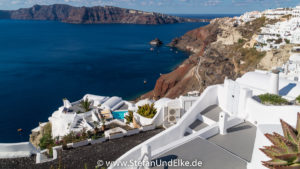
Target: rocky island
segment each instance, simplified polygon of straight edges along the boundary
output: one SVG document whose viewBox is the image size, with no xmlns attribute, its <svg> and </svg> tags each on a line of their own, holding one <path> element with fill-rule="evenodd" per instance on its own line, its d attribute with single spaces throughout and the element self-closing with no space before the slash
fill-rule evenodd
<svg viewBox="0 0 300 169">
<path fill-rule="evenodd" d="M 163 43 L 160 39 L 156 38 L 154 40 L 150 41 L 150 45 L 155 46 L 161 46 Z"/>
<path fill-rule="evenodd" d="M 208 22 L 208 19 L 195 19 L 185 18 L 157 13 L 151 12 L 147 12 L 116 7 L 110 6 L 80 7 L 76 7 L 68 5 L 60 4 L 56 4 L 52 5 L 36 5 L 30 8 L 22 8 L 18 10 L 0 10 L 0 19 L 28 20 L 41 20 L 58 21 L 67 23 L 80 24 L 107 24 L 111 23 L 132 24 L 168 24 L 188 22 Z"/>
</svg>

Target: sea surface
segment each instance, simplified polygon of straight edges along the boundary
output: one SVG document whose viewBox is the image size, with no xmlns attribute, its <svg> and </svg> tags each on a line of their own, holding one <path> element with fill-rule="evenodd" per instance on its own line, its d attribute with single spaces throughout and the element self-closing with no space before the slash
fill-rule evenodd
<svg viewBox="0 0 300 169">
<path fill-rule="evenodd" d="M 160 75 L 171 71 L 190 55 L 190 54 L 163 46 L 151 52 L 149 42 L 158 36 L 166 45 L 174 38 L 182 35 L 188 31 L 209 24 L 207 23 L 189 23 L 165 25 L 129 25 L 119 24 L 85 25 L 43 21 L 22 21 L 0 20 L 0 136 L 0 143 L 28 141 L 31 130 L 41 122 L 48 121 L 48 117 L 62 104 L 62 99 L 67 98 L 71 101 L 79 100 L 87 93 L 106 96 L 119 96 L 125 99 L 133 99 L 140 95 L 153 89 L 157 79 Z M 21 133 L 16 130 L 23 129 Z M 145 79 L 148 84 L 143 84 Z"/>
</svg>

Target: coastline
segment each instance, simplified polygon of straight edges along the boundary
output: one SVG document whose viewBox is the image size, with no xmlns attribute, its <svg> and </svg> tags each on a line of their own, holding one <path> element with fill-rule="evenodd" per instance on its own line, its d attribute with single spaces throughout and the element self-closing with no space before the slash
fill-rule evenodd
<svg viewBox="0 0 300 169">
<path fill-rule="evenodd" d="M 0 48 L 4 55 L 0 59 L 7 66 L 0 69 L 0 71 L 8 71 L 11 72 L 1 77 L 0 81 L 6 82 L 0 88 L 2 91 L 3 100 L 0 104 L 5 108 L 1 111 L 5 116 L 2 121 L 2 135 L 0 141 L 5 143 L 28 141 L 28 136 L 31 130 L 37 126 L 39 122 L 47 121 L 48 117 L 61 105 L 61 99 L 66 97 L 70 100 L 77 100 L 88 93 L 106 96 L 120 96 L 127 100 L 132 94 L 139 94 L 129 100 L 134 99 L 148 91 L 152 90 L 160 73 L 170 72 L 174 66 L 186 59 L 187 54 L 171 52 L 168 47 L 161 47 L 159 54 L 151 52 L 148 42 L 155 37 L 160 37 L 165 42 L 171 41 L 173 37 L 184 34 L 187 31 L 203 25 L 203 23 L 189 23 L 165 25 L 135 25 L 81 25 L 81 26 L 56 22 L 36 22 L 27 21 L 21 22 L 10 21 L 6 22 L 1 22 L 2 29 L 11 30 L 1 34 L 5 38 L 9 39 L 6 44 L 2 44 Z M 111 40 L 110 44 L 105 41 L 107 32 L 113 32 L 109 34 Z M 23 136 L 21 139 L 17 131 L 21 127 L 23 130 Z M 41 43 L 40 37 L 45 37 L 49 43 Z M 34 36 L 26 36 L 33 31 L 38 33 Z M 14 118 L 21 115 L 25 120 L 20 120 Z M 53 34 L 64 38 L 61 40 L 57 39 Z M 14 121 L 16 125 L 12 126 L 8 121 Z M 149 82 L 145 85 L 143 82 L 145 78 Z M 14 34 L 15 31 L 19 31 L 21 35 Z M 76 42 L 75 45 L 70 46 L 70 42 Z M 39 31 L 36 29 L 43 29 L 46 31 Z M 10 50 L 16 48 L 16 44 L 18 46 L 17 50 Z M 21 51 L 24 55 L 18 55 Z M 26 121 L 32 121 L 32 123 L 26 123 Z M 35 43 L 28 43 L 29 40 Z M 13 105 L 18 102 L 18 106 Z M 14 42 L 21 38 L 17 43 Z M 26 58 L 27 62 L 23 62 Z M 31 88 L 35 88 L 34 92 Z M 19 69 L 12 69 L 15 67 Z"/>
<path fill-rule="evenodd" d="M 273 156 L 265 153 L 273 138 L 278 137 L 280 142 L 287 140 L 297 147 L 297 128 L 300 121 L 300 94 L 300 35 L 297 29 L 288 34 L 280 31 L 300 26 L 300 5 L 295 8 L 280 8 L 272 10 L 248 12 L 238 17 L 215 18 L 209 23 L 191 25 L 193 29 L 185 31 L 190 24 L 158 27 L 154 26 L 91 26 L 77 26 L 73 29 L 61 29 L 61 25 L 57 24 L 49 29 L 53 34 L 45 31 L 48 36 L 52 36 L 61 30 L 75 31 L 66 38 L 52 39 L 56 43 L 47 55 L 41 55 L 44 50 L 27 49 L 40 57 L 28 57 L 28 52 L 15 61 L 26 69 L 19 69 L 7 57 L 16 59 L 9 52 L 21 53 L 17 49 L 5 51 L 6 45 L 0 45 L 4 55 L 4 69 L 0 68 L 0 72 L 14 70 L 1 78 L 0 82 L 9 79 L 9 83 L 4 84 L 1 93 L 19 101 L 6 97 L 0 104 L 4 109 L 0 133 L 10 138 L 8 127 L 25 125 L 27 129 L 17 128 L 19 136 L 30 134 L 28 142 L 0 144 L 0 168 L 38 168 L 93 168 L 107 168 L 111 169 L 128 168 L 127 162 L 154 162 L 158 160 L 165 162 L 170 167 L 178 158 L 183 164 L 183 160 L 199 162 L 197 167 L 192 164 L 191 168 L 248 168 L 252 169 L 294 166 L 297 162 L 290 163 L 289 159 L 279 159 L 284 163 L 272 164 L 281 156 Z M 29 35 L 30 42 L 39 39 L 32 46 L 37 49 L 49 48 L 49 46 L 38 46 L 41 35 L 37 33 Z M 149 48 L 144 42 L 155 36 L 158 46 Z M 45 119 L 47 114 L 47 122 L 40 122 L 36 128 L 27 127 L 41 119 Z M 155 164 L 148 167 L 145 163 L 140 166 L 130 166 L 136 168 L 162 167 Z M 278 9 L 291 14 L 278 16 Z M 56 111 L 47 110 L 49 105 L 56 105 Z M 7 39 L 7 44 L 14 44 L 15 40 Z M 220 163 L 212 162 L 212 154 Z M 173 37 L 179 32 L 185 33 L 179 37 Z M 290 131 L 294 139 L 285 134 Z M 289 125 L 297 123 L 296 129 Z M 62 24 L 68 27 L 75 24 Z M 279 33 L 270 35 L 269 31 Z M 0 20 L 0 38 L 2 33 Z M 280 152 L 283 157 L 287 152 Z M 225 158 L 229 163 L 222 163 Z M 271 157 L 272 161 L 264 161 Z M 187 168 L 187 164 L 179 167 Z M 165 39 L 172 39 L 170 43 Z M 69 40 L 61 43 L 63 39 Z"/>
</svg>

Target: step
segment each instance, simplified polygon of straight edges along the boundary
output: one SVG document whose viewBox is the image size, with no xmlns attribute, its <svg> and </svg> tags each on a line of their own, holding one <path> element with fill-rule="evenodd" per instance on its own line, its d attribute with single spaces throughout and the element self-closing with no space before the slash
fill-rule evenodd
<svg viewBox="0 0 300 169">
<path fill-rule="evenodd" d="M 196 121 L 192 123 L 189 127 L 190 128 L 195 131 L 198 131 L 208 126 L 208 125 L 204 123 L 204 122 L 199 120 L 198 118 Z"/>
<path fill-rule="evenodd" d="M 218 122 L 219 120 L 219 115 L 221 111 L 222 113 L 222 109 L 217 105 L 214 105 L 210 106 L 201 112 L 200 114 L 214 121 Z"/>
</svg>

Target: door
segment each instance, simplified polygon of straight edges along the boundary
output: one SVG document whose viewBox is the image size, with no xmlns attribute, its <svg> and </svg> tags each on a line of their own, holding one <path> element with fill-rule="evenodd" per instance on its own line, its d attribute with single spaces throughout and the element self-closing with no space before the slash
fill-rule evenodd
<svg viewBox="0 0 300 169">
<path fill-rule="evenodd" d="M 238 83 L 234 81 L 230 80 L 228 80 L 228 86 L 226 94 L 227 92 L 227 103 L 226 107 L 229 114 L 236 116 L 238 113 L 239 98 L 240 94 L 240 87 Z"/>
</svg>

